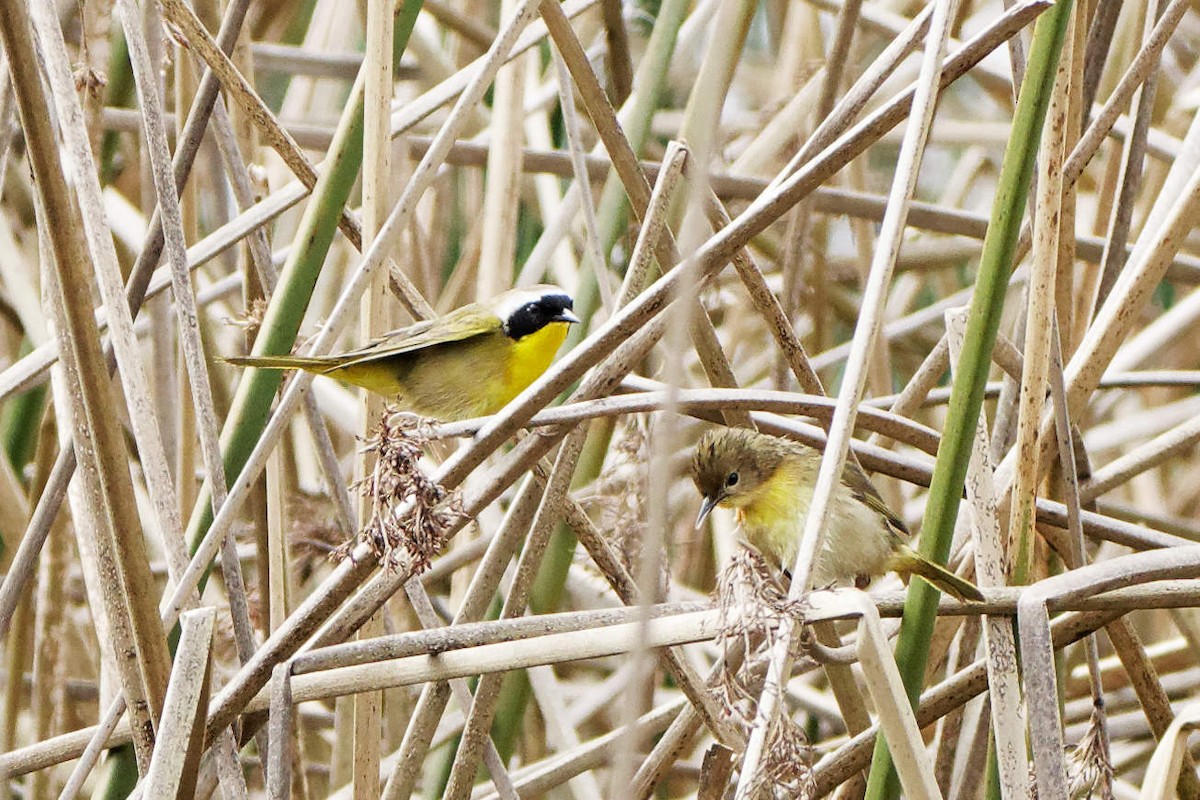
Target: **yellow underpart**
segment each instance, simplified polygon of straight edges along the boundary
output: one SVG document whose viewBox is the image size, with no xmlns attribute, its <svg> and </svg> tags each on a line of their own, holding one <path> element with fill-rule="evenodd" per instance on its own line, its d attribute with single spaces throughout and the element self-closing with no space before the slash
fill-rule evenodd
<svg viewBox="0 0 1200 800">
<path fill-rule="evenodd" d="M 495 411 L 506 404 L 519 394 L 546 371 L 566 337 L 569 326 L 566 322 L 552 322 L 535 332 L 523 337 L 512 344 L 506 377 L 503 385 L 495 399 Z"/>
<path fill-rule="evenodd" d="M 801 463 L 786 462 L 754 492 L 736 499 L 737 516 L 745 535 L 752 545 L 771 561 L 790 568 L 796 557 L 800 535 L 799 526 L 801 518 L 806 515 L 812 498 L 812 489 L 804 479 L 807 468 Z"/>
<path fill-rule="evenodd" d="M 395 369 L 385 360 L 362 363 L 347 367 L 333 367 L 318 374 L 325 374 L 390 398 L 397 397 L 405 391 L 405 385 L 397 379 Z"/>
</svg>

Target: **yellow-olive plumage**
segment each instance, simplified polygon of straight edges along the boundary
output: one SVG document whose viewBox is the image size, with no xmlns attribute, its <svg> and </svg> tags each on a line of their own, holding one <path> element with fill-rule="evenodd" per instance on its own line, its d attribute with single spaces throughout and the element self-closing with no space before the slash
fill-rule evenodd
<svg viewBox="0 0 1200 800">
<path fill-rule="evenodd" d="M 227 362 L 239 366 L 278 369 L 299 369 L 338 379 L 392 398 L 415 413 L 449 422 L 497 412 L 546 370 L 565 339 L 569 324 L 579 322 L 572 312 L 572 297 L 557 287 L 545 285 L 509 290 L 488 301 L 467 304 L 443 316 L 388 333 L 363 349 L 321 357 L 267 356 L 229 358 Z"/>
<path fill-rule="evenodd" d="M 800 443 L 743 429 L 725 428 L 707 431 L 700 439 L 692 463 L 692 478 L 704 499 L 697 525 L 718 505 L 733 508 L 747 541 L 777 567 L 790 570 L 796 559 L 822 456 L 821 452 Z M 815 587 L 894 571 L 904 576 L 916 575 L 960 599 L 983 600 L 976 586 L 920 555 L 906 544 L 907 528 L 887 507 L 878 492 L 857 464 L 847 461 L 833 497 L 828 526 L 812 575 Z"/>
</svg>

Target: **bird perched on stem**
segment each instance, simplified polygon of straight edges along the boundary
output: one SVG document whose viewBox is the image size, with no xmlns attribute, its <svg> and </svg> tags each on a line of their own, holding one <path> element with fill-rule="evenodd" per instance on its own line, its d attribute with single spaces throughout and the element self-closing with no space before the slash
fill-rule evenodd
<svg viewBox="0 0 1200 800">
<path fill-rule="evenodd" d="M 549 284 L 509 290 L 489 300 L 465 305 L 443 316 L 388 333 L 364 348 L 344 353 L 313 357 L 291 356 L 255 356 L 227 358 L 227 362 L 237 366 L 276 369 L 299 369 L 344 381 L 394 399 L 414 413 L 444 421 L 454 421 L 495 413 L 538 378 L 549 366 L 565 338 L 569 324 L 580 322 L 572 312 L 573 300 L 565 291 Z"/>
<path fill-rule="evenodd" d="M 787 571 L 794 564 L 814 490 L 823 453 L 797 442 L 744 429 L 722 428 L 705 432 L 698 443 L 692 463 L 692 478 L 704 500 L 696 522 L 698 527 L 717 505 L 734 508 L 744 536 L 769 562 Z M 875 487 L 857 464 L 847 461 L 834 494 L 824 542 L 813 570 L 813 582 L 816 586 L 894 571 L 904 576 L 916 575 L 961 600 L 984 600 L 976 586 L 914 551 L 904 542 L 909 533 L 903 522 L 888 509 Z"/>
</svg>

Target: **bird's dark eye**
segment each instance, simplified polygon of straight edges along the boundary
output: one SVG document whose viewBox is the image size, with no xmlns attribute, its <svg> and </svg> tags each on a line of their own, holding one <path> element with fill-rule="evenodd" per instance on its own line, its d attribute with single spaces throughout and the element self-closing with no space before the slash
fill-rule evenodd
<svg viewBox="0 0 1200 800">
<path fill-rule="evenodd" d="M 725 482 L 726 487 L 733 487 L 738 483 L 739 479 L 739 475 L 736 471 L 730 473 L 727 478 Z"/>
</svg>

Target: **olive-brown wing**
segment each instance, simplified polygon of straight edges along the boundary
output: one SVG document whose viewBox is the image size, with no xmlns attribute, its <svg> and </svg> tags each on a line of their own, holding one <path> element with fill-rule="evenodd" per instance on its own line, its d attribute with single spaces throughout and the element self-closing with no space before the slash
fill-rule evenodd
<svg viewBox="0 0 1200 800">
<path fill-rule="evenodd" d="M 438 345 L 461 341 L 501 330 L 501 321 L 494 314 L 478 304 L 471 303 L 436 319 L 422 322 L 384 335 L 366 347 L 343 354 L 340 367 L 352 367 L 424 349 Z"/>
<path fill-rule="evenodd" d="M 867 476 L 857 464 L 851 461 L 846 461 L 843 471 L 843 481 L 851 491 L 853 496 L 873 510 L 878 512 L 897 533 L 907 537 L 910 533 L 905 524 L 888 507 L 876 488 Z"/>
</svg>

